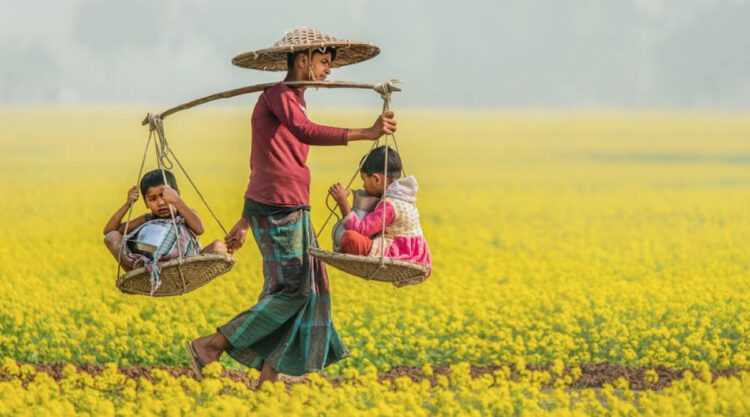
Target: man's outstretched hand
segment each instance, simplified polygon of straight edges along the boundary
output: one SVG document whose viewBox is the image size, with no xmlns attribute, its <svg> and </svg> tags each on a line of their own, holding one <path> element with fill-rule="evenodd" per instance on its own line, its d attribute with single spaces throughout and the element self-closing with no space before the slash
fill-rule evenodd
<svg viewBox="0 0 750 417">
<path fill-rule="evenodd" d="M 247 220 L 242 216 L 235 224 L 225 237 L 225 243 L 227 247 L 227 251 L 232 254 L 237 250 L 242 247 L 245 241 L 249 228 L 249 224 Z"/>
<path fill-rule="evenodd" d="M 373 125 L 370 129 L 373 136 L 371 139 L 375 140 L 384 135 L 389 135 L 393 134 L 396 130 L 396 125 L 397 123 L 394 117 L 394 111 L 386 111 L 378 117 Z"/>
<path fill-rule="evenodd" d="M 392 135 L 396 130 L 396 122 L 393 111 L 387 111 L 379 116 L 371 127 L 362 129 L 349 129 L 347 136 L 347 141 L 368 140 L 376 140 L 384 135 Z"/>
</svg>

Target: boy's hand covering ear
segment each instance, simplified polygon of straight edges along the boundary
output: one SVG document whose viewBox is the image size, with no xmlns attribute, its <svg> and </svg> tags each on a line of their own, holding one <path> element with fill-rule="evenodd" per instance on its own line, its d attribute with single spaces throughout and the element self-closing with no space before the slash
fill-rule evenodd
<svg viewBox="0 0 750 417">
<path fill-rule="evenodd" d="M 180 197 L 176 190 L 167 185 L 163 188 L 162 195 L 166 203 L 170 204 L 174 204 L 180 201 Z"/>
</svg>

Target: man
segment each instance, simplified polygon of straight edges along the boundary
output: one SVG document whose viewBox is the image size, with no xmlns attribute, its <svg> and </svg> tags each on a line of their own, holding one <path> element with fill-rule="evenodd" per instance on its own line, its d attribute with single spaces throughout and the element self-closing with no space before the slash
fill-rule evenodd
<svg viewBox="0 0 750 417">
<path fill-rule="evenodd" d="M 252 230 L 263 257 L 264 286 L 257 304 L 236 316 L 212 335 L 204 336 L 185 344 L 198 374 L 205 364 L 218 360 L 224 351 L 244 365 L 262 370 L 259 382 L 277 380 L 279 372 L 292 375 L 299 375 L 318 370 L 349 355 L 331 320 L 330 298 L 327 274 L 323 264 L 307 254 L 307 248 L 317 245 L 311 223 L 309 199 L 310 175 L 306 162 L 310 145 L 321 146 L 346 145 L 349 141 L 370 140 L 395 132 L 396 122 L 391 111 L 381 114 L 369 128 L 345 129 L 314 124 L 308 119 L 304 97 L 305 87 L 295 88 L 280 83 L 262 92 L 252 114 L 251 176 L 245 195 L 243 214 L 225 238 L 228 250 L 233 253 L 244 245 L 248 230 Z M 339 40 L 311 29 L 297 29 L 270 48 L 240 55 L 233 60 L 235 64 L 252 68 L 277 70 L 284 66 L 288 70 L 284 81 L 325 81 L 333 66 L 346 65 L 368 59 L 380 52 L 375 45 Z"/>
</svg>

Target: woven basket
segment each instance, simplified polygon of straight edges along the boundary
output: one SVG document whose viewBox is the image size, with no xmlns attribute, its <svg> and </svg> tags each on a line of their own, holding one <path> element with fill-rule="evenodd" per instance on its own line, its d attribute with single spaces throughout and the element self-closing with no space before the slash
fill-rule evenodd
<svg viewBox="0 0 750 417">
<path fill-rule="evenodd" d="M 215 278 L 231 270 L 236 261 L 232 256 L 221 254 L 203 254 L 182 259 L 182 263 L 177 259 L 166 262 L 161 266 L 161 285 L 153 295 L 157 297 L 181 295 L 194 290 L 206 284 Z M 143 295 L 150 295 L 151 285 L 149 272 L 142 267 L 126 273 L 117 279 L 116 285 L 123 293 Z M 178 269 L 178 264 L 184 278 L 184 285 Z"/>
<path fill-rule="evenodd" d="M 371 43 L 361 42 L 339 39 L 310 28 L 300 28 L 288 33 L 271 47 L 254 51 L 243 53 L 234 57 L 231 63 L 241 67 L 266 71 L 287 71 L 287 54 L 291 52 L 327 47 L 336 47 L 336 59 L 331 63 L 331 67 L 339 67 L 356 63 L 372 58 L 380 53 L 380 48 Z"/>
<path fill-rule="evenodd" d="M 307 253 L 335 268 L 347 273 L 364 279 L 391 283 L 401 286 L 411 284 L 415 284 L 423 282 L 428 271 L 426 267 L 418 263 L 388 258 L 384 259 L 382 267 L 378 270 L 381 260 L 379 257 L 360 256 L 327 251 L 315 248 L 310 248 Z"/>
</svg>

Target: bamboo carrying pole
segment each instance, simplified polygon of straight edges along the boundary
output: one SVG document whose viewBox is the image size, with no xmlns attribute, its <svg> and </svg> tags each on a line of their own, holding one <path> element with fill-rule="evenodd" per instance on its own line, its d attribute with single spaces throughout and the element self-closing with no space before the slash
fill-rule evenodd
<svg viewBox="0 0 750 417">
<path fill-rule="evenodd" d="M 162 120 L 168 116 L 182 110 L 184 110 L 209 102 L 220 99 L 234 97 L 239 95 L 262 91 L 279 83 L 273 82 L 239 88 L 218 93 L 203 97 L 177 106 L 155 115 Z M 328 81 L 296 81 L 284 82 L 287 86 L 294 87 L 338 88 L 348 88 L 373 89 L 379 92 L 384 89 L 390 92 L 402 91 L 395 84 L 399 81 L 391 79 L 383 83 L 373 84 L 339 81 L 326 82 Z M 142 121 L 142 125 L 148 125 L 148 116 Z"/>
</svg>

